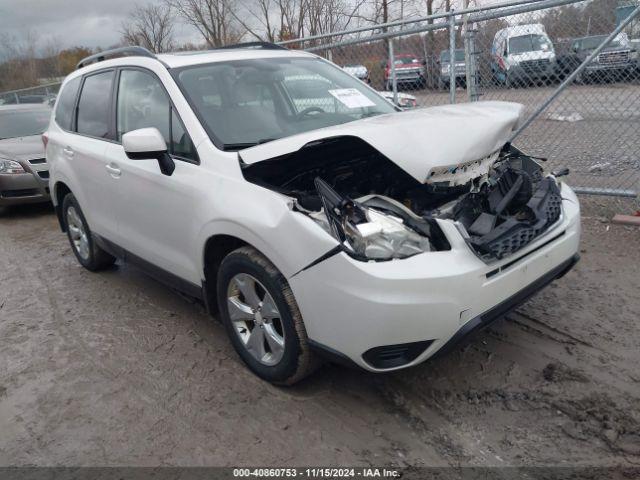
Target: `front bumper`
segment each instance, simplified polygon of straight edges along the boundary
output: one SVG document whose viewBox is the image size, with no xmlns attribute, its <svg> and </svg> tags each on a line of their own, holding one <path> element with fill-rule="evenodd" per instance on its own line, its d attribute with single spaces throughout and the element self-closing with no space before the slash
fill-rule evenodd
<svg viewBox="0 0 640 480">
<path fill-rule="evenodd" d="M 33 171 L 25 167 L 26 173 L 20 174 L 0 174 L 0 206 L 6 206 L 22 204 L 46 202 L 50 200 L 48 181 L 48 177 L 42 179 L 37 171 Z"/>
<path fill-rule="evenodd" d="M 289 282 L 300 308 L 311 344 L 333 353 L 371 371 L 388 371 L 415 365 L 427 359 L 444 347 L 448 348 L 469 332 L 481 327 L 520 303 L 572 266 L 579 249 L 580 227 L 579 204 L 572 190 L 564 184 L 561 189 L 563 209 L 562 217 L 542 235 L 524 248 L 505 259 L 487 264 L 478 258 L 466 243 L 453 223 L 446 221 L 439 222 L 451 245 L 451 250 L 425 253 L 405 259 L 386 262 L 359 262 L 341 252 L 291 277 Z M 383 346 L 397 347 L 409 344 L 413 348 L 424 348 L 404 363 L 395 365 L 387 363 L 378 368 L 366 360 L 366 353 Z"/>
<path fill-rule="evenodd" d="M 544 66 L 533 68 L 527 68 L 517 64 L 512 66 L 509 70 L 509 75 L 512 80 L 521 81 L 536 80 L 540 80 L 554 78 L 556 74 L 556 62 L 550 62 Z"/>
<path fill-rule="evenodd" d="M 610 64 L 602 64 L 592 63 L 588 64 L 585 68 L 585 74 L 590 75 L 613 73 L 632 72 L 638 68 L 638 63 L 629 62 L 628 63 Z"/>
</svg>

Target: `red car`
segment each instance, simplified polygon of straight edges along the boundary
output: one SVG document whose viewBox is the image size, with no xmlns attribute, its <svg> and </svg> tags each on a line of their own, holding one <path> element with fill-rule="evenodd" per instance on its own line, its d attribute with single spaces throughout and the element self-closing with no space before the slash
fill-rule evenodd
<svg viewBox="0 0 640 480">
<path fill-rule="evenodd" d="M 418 57 L 412 54 L 399 54 L 394 57 L 395 76 L 397 85 L 405 85 L 410 84 L 418 88 L 424 88 L 425 84 L 425 70 L 423 62 L 418 59 Z M 393 90 L 391 64 L 387 60 L 384 77 L 385 81 L 385 90 Z"/>
</svg>

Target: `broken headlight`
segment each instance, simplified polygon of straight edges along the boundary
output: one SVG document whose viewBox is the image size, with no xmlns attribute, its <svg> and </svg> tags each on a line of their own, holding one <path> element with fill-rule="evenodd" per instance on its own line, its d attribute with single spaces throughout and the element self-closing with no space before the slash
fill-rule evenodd
<svg viewBox="0 0 640 480">
<path fill-rule="evenodd" d="M 405 258 L 431 249 L 429 239 L 408 227 L 401 218 L 388 214 L 376 209 L 366 207 L 350 199 L 341 196 L 320 178 L 316 178 L 315 183 L 325 211 L 312 216 L 355 256 L 363 259 L 386 260 L 397 258 Z"/>
</svg>

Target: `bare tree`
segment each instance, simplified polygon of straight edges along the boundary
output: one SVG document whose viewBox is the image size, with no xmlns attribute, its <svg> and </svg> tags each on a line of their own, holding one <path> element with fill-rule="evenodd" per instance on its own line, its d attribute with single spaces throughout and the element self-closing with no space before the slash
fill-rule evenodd
<svg viewBox="0 0 640 480">
<path fill-rule="evenodd" d="M 33 31 L 26 31 L 21 38 L 11 36 L 5 33 L 0 35 L 0 58 L 4 58 L 5 62 L 0 67 L 0 90 L 22 88 L 35 85 L 37 84 L 39 75 L 38 66 L 36 55 L 38 48 L 36 36 Z"/>
<path fill-rule="evenodd" d="M 345 0 L 308 0 L 307 26 L 309 35 L 314 35 L 330 33 L 346 29 L 350 26 L 351 22 L 356 18 L 356 14 L 365 2 L 365 0 L 355 0 L 348 2 Z"/>
<path fill-rule="evenodd" d="M 209 47 L 218 47 L 227 44 L 237 42 L 246 34 L 246 28 L 238 22 L 234 15 L 238 10 L 237 0 L 166 0 L 167 4 L 181 16 L 185 22 L 193 26 L 200 34 Z"/>
<path fill-rule="evenodd" d="M 137 45 L 142 46 L 156 53 L 160 53 L 172 50 L 174 47 L 174 30 L 175 18 L 170 6 L 166 4 L 151 4 L 144 6 L 136 6 L 130 14 L 130 20 L 123 23 L 121 32 L 123 42 L 132 45 Z"/>
<path fill-rule="evenodd" d="M 304 34 L 305 22 L 308 9 L 308 0 L 253 0 L 252 2 L 243 4 L 242 9 L 237 11 L 233 10 L 232 14 L 237 22 L 242 26 L 247 33 L 259 40 L 266 40 L 272 42 L 300 37 Z"/>
</svg>

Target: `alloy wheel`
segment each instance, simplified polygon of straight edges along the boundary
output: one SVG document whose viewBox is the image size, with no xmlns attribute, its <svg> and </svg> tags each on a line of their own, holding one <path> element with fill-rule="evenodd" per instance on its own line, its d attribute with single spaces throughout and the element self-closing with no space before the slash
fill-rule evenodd
<svg viewBox="0 0 640 480">
<path fill-rule="evenodd" d="M 67 226 L 74 249 L 83 260 L 88 260 L 90 255 L 88 238 L 84 226 L 84 224 L 78 213 L 74 207 L 70 206 L 67 210 L 66 214 Z"/>
<path fill-rule="evenodd" d="M 285 349 L 285 335 L 280 313 L 272 296 L 260 282 L 250 274 L 238 273 L 230 280 L 227 290 L 227 304 L 230 320 L 234 330 L 240 339 L 245 349 L 257 360 L 264 365 L 271 366 L 275 365 L 282 359 Z"/>
</svg>

